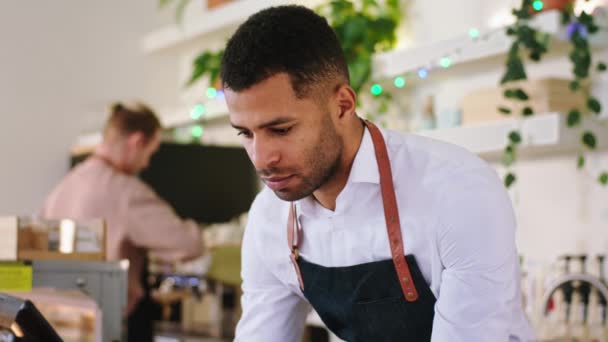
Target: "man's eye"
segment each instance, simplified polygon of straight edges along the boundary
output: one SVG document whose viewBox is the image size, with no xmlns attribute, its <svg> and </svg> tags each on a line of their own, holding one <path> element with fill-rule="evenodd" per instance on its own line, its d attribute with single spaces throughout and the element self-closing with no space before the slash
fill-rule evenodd
<svg viewBox="0 0 608 342">
<path fill-rule="evenodd" d="M 239 136 L 242 136 L 246 138 L 250 138 L 251 136 L 251 132 L 247 131 L 240 131 L 236 134 Z"/>
<path fill-rule="evenodd" d="M 272 132 L 279 135 L 286 135 L 291 129 L 291 127 L 287 127 L 289 128 L 276 128 L 272 129 Z"/>
</svg>

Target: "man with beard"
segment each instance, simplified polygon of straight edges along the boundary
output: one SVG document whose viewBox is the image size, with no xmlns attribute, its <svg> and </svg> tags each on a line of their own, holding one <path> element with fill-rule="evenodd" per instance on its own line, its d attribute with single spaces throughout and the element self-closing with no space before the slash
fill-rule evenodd
<svg viewBox="0 0 608 342">
<path fill-rule="evenodd" d="M 264 10 L 250 17 L 228 41 L 222 63 L 222 78 L 231 121 L 260 176 L 267 186 L 257 197 L 251 208 L 242 248 L 243 314 L 236 331 L 236 342 L 299 341 L 311 304 L 329 329 L 342 339 L 349 341 L 528 341 L 532 338 L 521 305 L 518 258 L 514 240 L 515 222 L 510 201 L 496 173 L 477 157 L 458 147 L 417 136 L 378 129 L 373 123 L 360 119 L 356 113 L 356 95 L 349 85 L 348 69 L 338 40 L 324 18 L 301 6 L 282 6 Z"/>
</svg>

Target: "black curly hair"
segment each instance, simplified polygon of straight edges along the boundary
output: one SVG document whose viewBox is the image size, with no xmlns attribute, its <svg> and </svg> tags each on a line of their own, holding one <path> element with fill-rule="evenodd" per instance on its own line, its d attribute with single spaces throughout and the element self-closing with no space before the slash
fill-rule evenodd
<svg viewBox="0 0 608 342">
<path fill-rule="evenodd" d="M 295 95 L 299 98 L 310 96 L 313 90 L 336 86 L 336 79 L 345 84 L 349 82 L 348 68 L 339 42 L 334 32 L 324 17 L 303 6 L 289 5 L 265 9 L 249 17 L 238 29 L 228 42 L 223 57 L 221 67 L 221 76 L 224 87 L 236 92 L 242 91 L 279 73 L 288 73 Z"/>
</svg>

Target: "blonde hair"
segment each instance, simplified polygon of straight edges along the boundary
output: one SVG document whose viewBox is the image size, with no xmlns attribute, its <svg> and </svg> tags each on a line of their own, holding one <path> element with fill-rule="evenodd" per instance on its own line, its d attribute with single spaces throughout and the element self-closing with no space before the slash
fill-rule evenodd
<svg viewBox="0 0 608 342">
<path fill-rule="evenodd" d="M 118 102 L 112 105 L 110 109 L 110 115 L 104 130 L 104 135 L 108 135 L 109 132 L 114 131 L 123 136 L 125 136 L 137 132 L 143 133 L 144 137 L 147 141 L 153 138 L 157 131 L 162 128 L 160 121 L 157 116 L 149 107 L 142 103 L 138 102 L 128 105 Z"/>
</svg>

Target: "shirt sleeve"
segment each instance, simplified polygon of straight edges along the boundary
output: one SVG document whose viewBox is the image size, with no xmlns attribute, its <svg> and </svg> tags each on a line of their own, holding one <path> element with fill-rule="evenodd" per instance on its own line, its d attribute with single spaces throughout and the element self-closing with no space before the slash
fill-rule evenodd
<svg viewBox="0 0 608 342">
<path fill-rule="evenodd" d="M 306 317 L 310 309 L 308 304 L 275 276 L 267 266 L 267 262 L 262 256 L 262 252 L 258 250 L 255 237 L 255 216 L 250 213 L 249 222 L 245 231 L 242 250 L 242 268 L 241 275 L 243 279 L 242 289 L 243 293 L 241 301 L 243 312 L 236 329 L 235 342 L 297 342 L 301 340 Z M 289 260 L 287 254 L 284 259 Z"/>
<path fill-rule="evenodd" d="M 513 301 L 520 301 L 518 258 L 515 245 L 515 219 L 510 200 L 501 182 L 492 171 L 490 175 L 461 177 L 446 190 L 438 214 L 441 218 L 438 239 L 439 254 L 444 268 L 435 309 L 432 337 L 432 342 L 485 341 L 509 341 L 509 335 L 514 316 L 514 308 L 521 307 Z"/>
<path fill-rule="evenodd" d="M 143 183 L 137 180 L 127 204 L 126 213 L 128 225 L 126 234 L 135 247 L 145 248 L 161 260 L 169 262 L 194 258 L 201 255 L 203 246 L 200 228 L 193 220 L 182 220 L 174 211 L 170 205 L 159 197 L 153 190 Z"/>
</svg>

